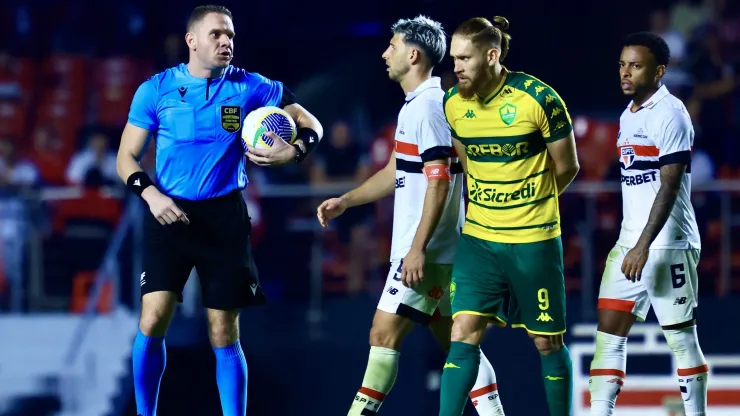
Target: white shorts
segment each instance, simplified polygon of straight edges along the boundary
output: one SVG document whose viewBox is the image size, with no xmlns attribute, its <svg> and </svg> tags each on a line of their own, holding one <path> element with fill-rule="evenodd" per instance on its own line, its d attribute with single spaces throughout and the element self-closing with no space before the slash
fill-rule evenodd
<svg viewBox="0 0 740 416">
<path fill-rule="evenodd" d="M 451 304 L 449 296 L 449 290 L 452 274 L 452 264 L 426 264 L 424 268 L 424 276 L 421 284 L 414 289 L 405 287 L 401 281 L 401 260 L 392 263 L 383 292 L 379 301 L 377 309 L 390 313 L 406 317 L 420 324 L 427 324 L 437 309 L 441 316 L 451 316 Z"/>
<path fill-rule="evenodd" d="M 694 309 L 698 304 L 698 282 L 697 269 L 700 253 L 699 249 L 649 249 L 648 260 L 641 274 L 641 280 L 633 282 L 627 279 L 621 271 L 622 263 L 629 249 L 617 244 L 609 253 L 601 283 L 598 304 L 598 309 L 618 310 L 634 314 L 639 321 L 644 321 L 652 305 L 661 326 L 680 324 L 694 319 Z"/>
</svg>

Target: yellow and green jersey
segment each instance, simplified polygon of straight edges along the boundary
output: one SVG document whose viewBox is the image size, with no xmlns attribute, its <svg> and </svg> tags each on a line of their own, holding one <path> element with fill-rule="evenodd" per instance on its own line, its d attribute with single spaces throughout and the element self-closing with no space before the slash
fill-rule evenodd
<svg viewBox="0 0 740 416">
<path fill-rule="evenodd" d="M 476 96 L 466 99 L 459 95 L 457 86 L 447 91 L 444 101 L 445 115 L 452 129 L 453 136 L 465 146 L 467 157 L 469 204 L 463 233 L 492 242 L 511 243 L 524 243 L 541 241 L 557 237 L 561 232 L 557 186 L 552 161 L 548 156 L 546 144 L 568 137 L 572 130 L 571 120 L 565 105 L 559 96 L 550 86 L 526 73 L 504 70 L 504 78 L 489 97 Z"/>
</svg>

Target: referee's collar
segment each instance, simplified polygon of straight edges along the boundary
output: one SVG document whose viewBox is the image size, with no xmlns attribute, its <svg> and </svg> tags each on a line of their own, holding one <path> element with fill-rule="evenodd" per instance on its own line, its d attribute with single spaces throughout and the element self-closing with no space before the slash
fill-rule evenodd
<svg viewBox="0 0 740 416">
<path fill-rule="evenodd" d="M 441 89 L 441 78 L 437 77 L 432 77 L 425 81 L 418 86 L 414 91 L 410 92 L 406 95 L 406 103 L 412 100 L 425 90 L 433 88 L 437 88 Z"/>
</svg>

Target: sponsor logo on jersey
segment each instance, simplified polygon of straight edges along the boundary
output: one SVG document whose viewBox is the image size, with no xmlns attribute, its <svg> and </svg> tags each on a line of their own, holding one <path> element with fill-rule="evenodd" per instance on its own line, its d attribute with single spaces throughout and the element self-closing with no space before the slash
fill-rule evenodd
<svg viewBox="0 0 740 416">
<path fill-rule="evenodd" d="M 658 177 L 656 171 L 651 171 L 633 176 L 627 175 L 621 175 L 621 182 L 627 186 L 631 186 L 640 185 L 656 181 Z"/>
<path fill-rule="evenodd" d="M 528 153 L 528 146 L 529 144 L 526 140 L 515 144 L 508 143 L 503 145 L 497 144 L 483 144 L 477 145 L 473 144 L 466 146 L 466 152 L 471 156 L 483 156 L 487 155 L 496 156 L 520 156 Z"/>
<path fill-rule="evenodd" d="M 473 181 L 470 187 L 469 196 L 474 202 L 493 202 L 502 204 L 512 201 L 526 200 L 535 197 L 536 193 L 536 187 L 534 183 L 528 183 L 521 188 L 513 192 L 498 192 L 497 188 L 489 187 L 484 187 L 490 185 L 473 180 Z"/>
</svg>

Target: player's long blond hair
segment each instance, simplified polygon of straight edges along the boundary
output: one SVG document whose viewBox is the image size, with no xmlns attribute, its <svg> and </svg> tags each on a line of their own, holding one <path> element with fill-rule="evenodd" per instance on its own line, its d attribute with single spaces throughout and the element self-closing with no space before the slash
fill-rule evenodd
<svg viewBox="0 0 740 416">
<path fill-rule="evenodd" d="M 455 31 L 453 35 L 463 36 L 471 40 L 471 42 L 477 46 L 487 48 L 495 47 L 501 51 L 499 59 L 499 62 L 503 62 L 508 53 L 511 37 L 507 32 L 509 25 L 509 20 L 502 16 L 495 16 L 492 22 L 485 18 L 481 17 L 471 18 L 460 25 Z"/>
</svg>

